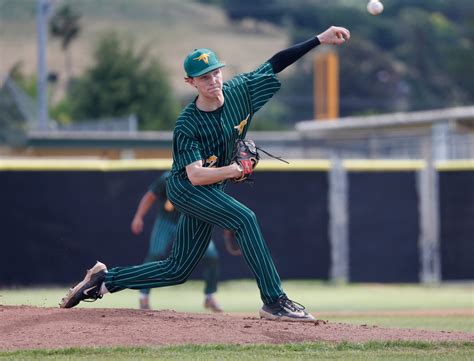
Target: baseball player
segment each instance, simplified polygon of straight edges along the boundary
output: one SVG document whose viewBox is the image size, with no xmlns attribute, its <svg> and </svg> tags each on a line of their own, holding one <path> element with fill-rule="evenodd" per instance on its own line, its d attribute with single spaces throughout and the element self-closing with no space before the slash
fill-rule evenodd
<svg viewBox="0 0 474 361">
<path fill-rule="evenodd" d="M 144 218 L 153 204 L 157 202 L 157 215 L 150 238 L 149 249 L 146 257 L 144 263 L 152 262 L 165 258 L 171 245 L 175 238 L 177 225 L 179 217 L 179 213 L 167 198 L 166 191 L 166 179 L 169 175 L 169 172 L 164 172 L 161 176 L 156 179 L 150 186 L 148 190 L 141 199 L 133 219 L 131 226 L 132 232 L 137 235 L 143 232 Z M 214 312 L 223 312 L 213 294 L 217 291 L 218 263 L 218 254 L 217 249 L 213 241 L 211 240 L 202 260 L 204 264 L 203 274 L 205 282 L 205 294 L 204 307 Z M 150 288 L 142 288 L 140 292 L 139 304 L 141 309 L 150 309 L 149 300 Z"/>
<path fill-rule="evenodd" d="M 255 277 L 263 304 L 259 316 L 269 320 L 313 321 L 314 317 L 301 305 L 289 299 L 282 288 L 281 282 L 258 224 L 254 212 L 223 191 L 228 179 L 238 179 L 250 172 L 248 166 L 233 161 L 233 149 L 235 141 L 245 137 L 254 115 L 281 87 L 276 75 L 319 44 L 342 44 L 351 37 L 347 29 L 333 26 L 316 36 L 277 53 L 252 72 L 241 74 L 224 83 L 222 77 L 222 69 L 224 65 L 212 50 L 202 48 L 193 50 L 184 60 L 185 81 L 197 90 L 198 96 L 182 112 L 177 120 L 173 135 L 173 166 L 167 181 L 167 197 L 181 213 L 177 230 L 177 236 L 171 256 L 165 260 L 135 266 L 108 268 L 98 261 L 87 273 L 85 278 L 67 293 L 59 306 L 65 308 L 75 307 L 81 300 L 101 298 L 107 292 L 113 293 L 126 289 L 136 289 L 169 286 L 185 282 L 207 249 L 214 226 L 231 230 L 235 236 L 243 256 Z"/>
</svg>

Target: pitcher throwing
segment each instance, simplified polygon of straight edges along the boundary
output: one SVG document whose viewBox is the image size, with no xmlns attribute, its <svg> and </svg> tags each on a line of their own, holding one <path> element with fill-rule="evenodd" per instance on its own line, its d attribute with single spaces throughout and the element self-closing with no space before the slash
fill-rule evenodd
<svg viewBox="0 0 474 361">
<path fill-rule="evenodd" d="M 254 212 L 223 191 L 227 180 L 243 178 L 245 171 L 239 164 L 231 162 L 235 140 L 244 138 L 255 114 L 281 87 L 276 75 L 319 44 L 342 44 L 351 37 L 347 29 L 333 26 L 317 36 L 277 53 L 253 71 L 238 75 L 224 83 L 222 77 L 222 68 L 226 65 L 209 49 L 202 48 L 194 50 L 184 59 L 185 81 L 197 90 L 197 98 L 180 113 L 173 135 L 173 167 L 167 182 L 168 198 L 181 213 L 178 225 L 176 239 L 171 256 L 164 260 L 141 265 L 107 269 L 105 265 L 99 262 L 87 272 L 85 279 L 72 289 L 61 301 L 60 308 L 75 307 L 80 301 L 100 298 L 108 292 L 113 293 L 126 289 L 137 289 L 169 286 L 184 283 L 196 266 L 208 247 L 213 229 L 216 225 L 233 232 L 243 255 L 256 280 L 263 303 L 260 313 L 261 318 L 273 320 L 302 321 L 313 321 L 314 317 L 301 305 L 289 299 L 282 288 L 280 279 L 258 224 Z"/>
</svg>

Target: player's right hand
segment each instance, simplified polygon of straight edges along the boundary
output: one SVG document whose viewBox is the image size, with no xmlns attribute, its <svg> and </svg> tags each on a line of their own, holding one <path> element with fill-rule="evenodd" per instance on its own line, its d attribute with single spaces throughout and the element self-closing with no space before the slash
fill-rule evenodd
<svg viewBox="0 0 474 361">
<path fill-rule="evenodd" d="M 143 228 L 144 224 L 143 219 L 135 217 L 132 222 L 131 227 L 132 232 L 136 235 L 140 234 L 143 230 Z"/>
<path fill-rule="evenodd" d="M 329 44 L 340 45 L 346 41 L 350 39 L 350 31 L 344 27 L 332 26 L 326 30 L 322 33 L 317 36 L 321 43 L 322 44 Z"/>
</svg>

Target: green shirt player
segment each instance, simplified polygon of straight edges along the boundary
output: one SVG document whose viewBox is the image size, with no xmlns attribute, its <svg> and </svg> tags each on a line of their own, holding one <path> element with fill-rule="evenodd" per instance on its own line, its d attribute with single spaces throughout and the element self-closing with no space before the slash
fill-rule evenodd
<svg viewBox="0 0 474 361">
<path fill-rule="evenodd" d="M 132 232 L 137 235 L 143 231 L 144 221 L 145 216 L 153 205 L 156 204 L 157 213 L 150 239 L 148 252 L 143 263 L 153 262 L 165 258 L 168 254 L 169 248 L 173 243 L 175 238 L 177 225 L 180 214 L 168 199 L 166 192 L 166 180 L 170 173 L 165 171 L 161 176 L 156 179 L 149 187 L 148 191 L 142 196 L 132 221 L 131 228 Z M 203 275 L 205 283 L 204 293 L 205 293 L 204 307 L 214 312 L 223 312 L 216 300 L 214 294 L 217 290 L 218 266 L 218 254 L 217 249 L 212 239 L 202 259 L 203 267 Z M 144 288 L 140 290 L 140 297 L 139 301 L 140 309 L 150 309 L 149 300 L 150 288 Z"/>
<path fill-rule="evenodd" d="M 280 280 L 257 222 L 254 212 L 223 191 L 227 180 L 242 177 L 243 170 L 235 163 L 231 163 L 232 151 L 236 139 L 244 138 L 255 114 L 276 92 L 281 87 L 276 75 L 319 44 L 343 44 L 350 36 L 349 30 L 341 27 L 331 27 L 317 36 L 279 52 L 252 72 L 239 75 L 224 83 L 222 79 L 222 64 L 210 49 L 196 49 L 187 56 L 184 63 L 186 82 L 197 89 L 198 95 L 194 101 L 183 110 L 177 121 L 173 137 L 173 167 L 167 185 L 168 198 L 181 213 L 175 242 L 171 256 L 165 260 L 129 267 L 116 267 L 109 270 L 99 261 L 88 271 L 84 280 L 71 289 L 61 302 L 60 307 L 66 308 L 73 307 L 85 299 L 98 299 L 108 292 L 113 293 L 127 288 L 135 289 L 168 286 L 184 283 L 206 251 L 214 226 L 233 231 L 243 256 L 255 277 L 263 304 L 260 313 L 261 318 L 295 321 L 311 321 L 315 318 L 305 311 L 304 307 L 289 299 L 282 289 Z"/>
</svg>

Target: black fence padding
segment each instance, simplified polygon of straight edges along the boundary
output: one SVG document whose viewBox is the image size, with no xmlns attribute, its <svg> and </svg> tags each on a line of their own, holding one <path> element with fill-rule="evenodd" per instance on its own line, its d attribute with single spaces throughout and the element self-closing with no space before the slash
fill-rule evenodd
<svg viewBox="0 0 474 361">
<path fill-rule="evenodd" d="M 0 216 L 2 220 L 2 251 L 0 255 L 0 286 L 50 284 L 66 284 L 82 278 L 86 269 L 99 260 L 111 266 L 124 266 L 142 263 L 148 247 L 148 238 L 154 221 L 155 211 L 146 216 L 144 232 L 139 236 L 133 235 L 130 230 L 131 221 L 139 201 L 153 179 L 162 173 L 158 171 L 130 171 L 116 172 L 82 171 L 0 171 L 0 189 L 3 189 L 0 205 Z M 255 177 L 256 183 L 251 187 L 245 184 L 228 186 L 228 191 L 255 211 L 275 262 L 282 278 L 327 278 L 329 265 L 329 245 L 327 232 L 328 216 L 326 211 L 327 179 L 325 172 L 285 173 L 257 173 Z M 227 253 L 217 229 L 216 241 L 221 257 L 220 261 L 221 279 L 251 277 L 251 273 L 241 257 L 232 256 Z M 192 278 L 201 278 L 200 269 L 193 273 Z"/>
<path fill-rule="evenodd" d="M 313 171 L 309 172 L 258 172 L 254 174 L 254 184 L 228 184 L 226 191 L 255 212 L 262 232 L 278 271 L 282 279 L 308 278 L 328 279 L 330 260 L 330 248 L 328 234 L 329 217 L 327 208 L 328 182 L 327 172 Z M 242 257 L 231 256 L 224 248 L 223 242 L 216 242 L 221 256 L 221 273 L 224 279 L 237 277 L 239 275 L 252 276 Z M 217 240 L 222 238 L 220 230 L 216 235 Z"/>
<path fill-rule="evenodd" d="M 419 282 L 419 253 L 418 248 L 419 226 L 417 181 L 415 172 L 405 171 L 396 172 L 349 172 L 349 195 L 348 199 L 349 211 L 349 254 L 350 280 L 356 282 Z"/>
<path fill-rule="evenodd" d="M 148 238 L 153 220 L 152 216 L 147 217 L 145 232 L 140 236 L 134 236 L 130 230 L 130 225 L 140 197 L 145 193 L 150 182 L 160 172 L 154 171 L 134 172 L 58 171 L 0 172 L 0 187 L 5 190 L 0 207 L 0 216 L 5 225 L 2 234 L 3 251 L 0 257 L 0 284 L 5 285 L 54 284 L 70 282 L 83 277 L 84 271 L 98 260 L 115 265 L 127 265 L 141 262 L 148 248 Z"/>
<path fill-rule="evenodd" d="M 461 280 L 474 279 L 474 171 L 449 171 L 439 173 L 440 203 L 440 231 L 441 253 L 441 271 L 443 280 Z"/>
</svg>

